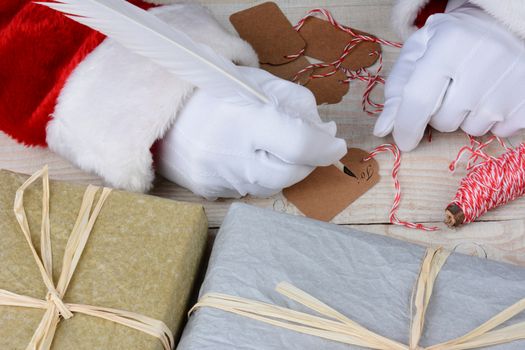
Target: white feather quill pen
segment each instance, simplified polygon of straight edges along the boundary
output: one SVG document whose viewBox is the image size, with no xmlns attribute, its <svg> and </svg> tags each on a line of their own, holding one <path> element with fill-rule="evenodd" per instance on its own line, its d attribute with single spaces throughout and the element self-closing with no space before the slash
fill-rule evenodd
<svg viewBox="0 0 525 350">
<path fill-rule="evenodd" d="M 205 45 L 195 42 L 186 34 L 170 26 L 153 15 L 123 0 L 54 0 L 54 2 L 34 2 L 64 13 L 68 17 L 100 32 L 118 42 L 131 51 L 146 57 L 183 79 L 204 90 L 211 95 L 234 103 L 245 104 L 249 101 L 257 103 L 270 103 L 271 100 L 267 97 L 257 83 L 244 76 L 234 64 Z M 341 171 L 352 177 L 357 177 L 340 161 L 333 164 Z"/>
<path fill-rule="evenodd" d="M 123 0 L 57 0 L 53 2 L 35 2 L 64 13 L 70 18 L 102 33 L 134 52 L 150 59 L 174 74 L 198 87 L 206 90 L 210 95 L 233 102 L 244 103 L 248 101 L 266 103 L 270 101 L 257 84 L 241 73 L 234 64 L 205 45 L 195 42 L 186 34 L 170 26 L 153 15 Z"/>
</svg>

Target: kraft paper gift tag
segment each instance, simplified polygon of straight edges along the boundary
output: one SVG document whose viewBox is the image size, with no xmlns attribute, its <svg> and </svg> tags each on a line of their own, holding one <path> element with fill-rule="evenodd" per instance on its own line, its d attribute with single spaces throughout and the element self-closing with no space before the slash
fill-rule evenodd
<svg viewBox="0 0 525 350">
<path fill-rule="evenodd" d="M 325 62 L 333 62 L 340 58 L 345 48 L 354 37 L 347 33 L 336 28 L 327 21 L 314 17 L 310 17 L 305 22 L 299 33 L 306 42 L 306 48 L 305 55 Z M 368 42 L 361 42 L 348 54 L 342 64 L 343 67 L 353 71 L 362 68 L 371 66 L 376 62 L 379 56 L 373 52 L 381 53 L 381 47 L 378 43 Z M 353 29 L 355 33 L 371 36 L 370 34 Z"/>
<path fill-rule="evenodd" d="M 261 64 L 261 68 L 277 76 L 290 81 L 296 76 L 298 72 L 310 64 L 304 55 L 326 62 L 333 62 L 341 56 L 346 46 L 354 37 L 334 27 L 328 22 L 314 17 L 308 18 L 299 32 L 295 31 L 291 24 L 276 4 L 272 2 L 267 2 L 231 15 L 230 20 L 240 36 L 251 44 L 257 53 Z M 299 78 L 298 82 L 311 90 L 315 96 L 317 104 L 334 104 L 340 102 L 349 89 L 349 84 L 341 82 L 347 77 L 340 71 L 332 76 L 314 79 L 308 79 L 309 74 L 319 74 L 330 71 L 333 67 L 328 67 L 306 72 Z M 371 52 L 380 52 L 381 48 L 379 44 L 365 42 L 357 45 L 345 59 L 342 66 L 349 69 L 354 70 L 372 65 L 377 59 L 379 55 L 370 55 Z M 304 49 L 304 54 L 294 58 L 289 58 L 290 55 L 298 54 Z M 361 32 L 355 30 L 355 32 L 365 34 Z"/>
<path fill-rule="evenodd" d="M 365 162 L 361 161 L 368 156 L 368 152 L 355 148 L 350 148 L 345 156 L 341 161 L 345 165 L 351 170 L 355 177 L 350 176 L 342 172 L 334 166 L 319 167 L 312 172 L 307 178 L 291 187 L 284 189 L 283 193 L 287 200 L 293 204 L 306 216 L 315 219 L 325 221 L 329 221 L 380 181 L 378 162 L 373 159 Z"/>
<path fill-rule="evenodd" d="M 230 20 L 232 24 L 242 38 L 251 44 L 254 49 L 258 54 L 260 63 L 275 65 L 280 65 L 294 60 L 285 56 L 297 54 L 306 47 L 305 41 L 293 28 L 291 24 L 276 4 L 272 2 L 267 2 L 262 4 L 236 13 L 230 16 Z"/>
<path fill-rule="evenodd" d="M 333 67 L 319 68 L 309 71 L 299 75 L 297 82 L 311 90 L 315 97 L 317 105 L 326 104 L 334 104 L 340 102 L 349 89 L 349 84 L 342 82 L 347 77 L 341 71 L 337 71 L 334 75 L 325 78 L 311 79 L 307 78 L 312 74 L 320 74 L 332 71 Z M 262 64 L 261 68 L 281 78 L 292 81 L 299 71 L 309 65 L 308 61 L 304 56 L 297 59 L 284 65 L 274 65 Z"/>
</svg>

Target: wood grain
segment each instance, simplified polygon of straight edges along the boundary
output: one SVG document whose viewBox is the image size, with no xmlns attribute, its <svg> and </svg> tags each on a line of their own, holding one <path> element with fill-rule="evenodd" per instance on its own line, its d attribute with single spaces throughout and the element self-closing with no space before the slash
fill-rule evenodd
<svg viewBox="0 0 525 350">
<path fill-rule="evenodd" d="M 452 231 L 441 224 L 442 230 L 436 233 L 427 233 L 388 225 L 388 214 L 394 195 L 390 173 L 393 160 L 385 154 L 378 157 L 381 179 L 379 184 L 335 217 L 333 223 L 351 225 L 362 230 L 390 236 L 427 245 L 443 245 L 449 248 L 484 255 L 491 259 L 525 265 L 525 240 L 524 236 L 525 198 L 519 199 L 482 217 L 482 222 L 470 224 Z M 399 213 L 400 218 L 417 222 L 442 223 L 444 216 L 444 210 L 452 198 L 465 171 L 459 168 L 454 175 L 449 173 L 448 164 L 467 141 L 463 133 L 458 132 L 449 134 L 435 133 L 431 144 L 424 140 L 415 151 L 403 155 L 400 177 L 403 196 Z M 310 9 L 321 7 L 329 9 L 340 23 L 392 40 L 398 40 L 389 25 L 389 15 L 392 1 L 383 0 L 311 0 L 293 1 L 278 1 L 290 20 L 295 23 Z M 82 171 L 48 150 L 39 148 L 26 148 L 17 144 L 4 134 L 0 134 L 0 167 L 25 173 L 32 173 L 45 164 L 49 164 L 52 178 L 76 182 L 102 184 L 100 177 Z M 349 146 L 370 150 L 379 144 L 392 141 L 389 137 L 382 139 L 371 136 L 375 118 L 361 112 L 361 96 L 365 86 L 362 82 L 351 83 L 349 94 L 338 105 L 326 105 L 319 107 L 323 120 L 334 120 L 338 125 L 338 135 L 346 139 Z M 219 227 L 231 203 L 238 201 L 293 214 L 301 213 L 280 194 L 266 199 L 260 199 L 249 197 L 238 200 L 223 200 L 209 202 L 159 177 L 151 194 L 183 201 L 203 203 L 208 216 L 211 228 Z M 226 27 L 232 28 L 228 20 L 229 14 L 262 2 L 249 0 L 203 0 Z M 398 49 L 384 47 L 384 67 L 387 75 L 399 53 Z M 379 88 L 372 94 L 378 101 L 382 100 L 383 89 Z M 510 140 L 515 145 L 525 139 L 525 133 Z M 495 148 L 491 150 L 496 154 L 501 151 Z"/>
<path fill-rule="evenodd" d="M 389 225 L 350 225 L 348 226 L 359 230 L 391 237 L 407 241 L 425 246 L 437 247 L 441 246 L 445 248 L 456 252 L 493 260 L 501 261 L 513 264 L 525 266 L 525 220 L 514 220 L 479 222 L 475 222 L 457 230 L 448 230 L 444 223 L 438 223 L 437 226 L 442 230 L 437 232 L 428 232 L 409 230 L 399 226 Z"/>
</svg>

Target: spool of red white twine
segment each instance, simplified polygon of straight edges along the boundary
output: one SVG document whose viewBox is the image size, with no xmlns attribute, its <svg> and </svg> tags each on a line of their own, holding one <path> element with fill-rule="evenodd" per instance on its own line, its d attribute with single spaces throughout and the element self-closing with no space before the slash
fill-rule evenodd
<svg viewBox="0 0 525 350">
<path fill-rule="evenodd" d="M 499 138 L 492 136 L 489 140 L 483 143 L 471 138 L 471 146 L 462 147 L 456 159 L 449 166 L 450 170 L 454 171 L 461 156 L 466 153 L 471 153 L 467 166 L 468 174 L 462 180 L 454 199 L 448 206 L 446 210 L 446 222 L 450 227 L 469 223 L 480 217 L 490 210 L 507 203 L 525 194 L 525 143 L 520 144 L 517 148 L 507 147 Z M 496 139 L 507 151 L 498 157 L 489 156 L 482 150 Z"/>
</svg>

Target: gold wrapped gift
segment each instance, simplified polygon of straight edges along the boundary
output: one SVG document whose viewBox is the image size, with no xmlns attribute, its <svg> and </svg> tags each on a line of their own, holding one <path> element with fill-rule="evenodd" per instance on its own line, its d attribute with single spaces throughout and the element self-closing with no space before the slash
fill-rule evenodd
<svg viewBox="0 0 525 350">
<path fill-rule="evenodd" d="M 43 168 L 26 183 L 27 176 L 0 170 L 0 292 L 0 349 L 104 349 L 164 349 L 173 346 L 173 333 L 177 335 L 184 320 L 188 301 L 206 242 L 207 221 L 201 206 L 136 194 L 58 182 L 47 183 L 47 169 Z M 42 184 L 37 181 L 39 177 L 43 178 Z"/>
</svg>

